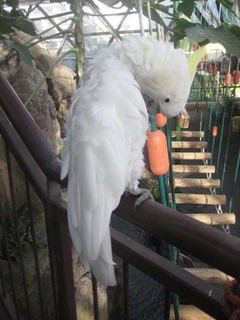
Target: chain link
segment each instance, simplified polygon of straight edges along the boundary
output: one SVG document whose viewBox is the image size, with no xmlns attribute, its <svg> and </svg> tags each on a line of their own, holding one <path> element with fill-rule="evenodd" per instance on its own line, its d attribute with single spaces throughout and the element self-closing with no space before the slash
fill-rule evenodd
<svg viewBox="0 0 240 320">
<path fill-rule="evenodd" d="M 217 214 L 223 214 L 223 211 L 221 205 L 215 205 L 215 207 Z M 222 225 L 222 227 L 223 231 L 229 234 L 230 234 L 230 230 L 229 225 Z M 217 194 L 216 192 L 216 188 L 210 188 L 210 192 L 212 195 L 216 195 Z M 210 173 L 206 173 L 207 180 L 208 179 L 212 179 L 212 174 Z M 208 161 L 207 159 L 203 159 L 203 162 L 206 167 L 208 165 Z M 205 152 L 205 148 L 201 148 L 201 152 L 203 153 Z M 200 137 L 200 141 L 203 141 L 203 139 L 204 138 Z"/>
</svg>

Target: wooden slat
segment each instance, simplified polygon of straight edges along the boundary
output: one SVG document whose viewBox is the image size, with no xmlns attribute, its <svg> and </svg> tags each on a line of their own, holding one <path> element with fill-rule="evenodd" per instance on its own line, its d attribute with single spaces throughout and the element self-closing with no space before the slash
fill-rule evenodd
<svg viewBox="0 0 240 320">
<path fill-rule="evenodd" d="M 236 217 L 234 213 L 224 213 L 220 214 L 214 213 L 199 213 L 201 214 L 195 213 L 188 213 L 186 215 L 208 225 L 214 225 L 231 224 L 235 224 L 236 222 Z"/>
<path fill-rule="evenodd" d="M 194 153 L 196 152 L 172 152 L 172 159 L 175 159 L 192 160 L 207 159 L 207 160 L 211 159 L 211 153 L 200 152 Z"/>
<path fill-rule="evenodd" d="M 201 165 L 173 165 L 172 168 L 173 168 L 173 172 L 184 173 L 214 173 L 215 171 L 215 166 Z"/>
<path fill-rule="evenodd" d="M 207 146 L 207 142 L 205 141 L 172 141 L 172 148 L 206 148 Z"/>
<path fill-rule="evenodd" d="M 209 283 L 216 284 L 226 284 L 233 279 L 232 277 L 216 269 L 212 268 L 184 268 L 184 270 L 185 270 L 196 276 L 201 279 Z"/>
<path fill-rule="evenodd" d="M 180 319 L 183 320 L 212 320 L 215 318 L 213 318 L 199 309 L 194 306 L 190 305 L 180 305 L 179 308 Z M 173 308 L 171 305 L 170 314 L 170 320 L 175 320 L 174 311 L 173 312 Z"/>
<path fill-rule="evenodd" d="M 218 195 L 198 194 L 190 194 L 176 193 L 175 195 L 175 199 L 176 203 L 181 204 L 197 204 L 216 205 L 224 205 L 226 202 L 226 196 L 224 195 Z M 172 199 L 171 194 L 169 194 L 170 201 Z"/>
<path fill-rule="evenodd" d="M 172 131 L 171 133 L 171 137 L 186 137 L 190 138 L 195 137 L 204 137 L 204 132 L 202 131 Z"/>
<path fill-rule="evenodd" d="M 220 186 L 220 179 L 207 179 L 189 178 L 174 178 L 174 183 L 175 187 L 187 187 L 206 188 L 219 188 Z"/>
</svg>

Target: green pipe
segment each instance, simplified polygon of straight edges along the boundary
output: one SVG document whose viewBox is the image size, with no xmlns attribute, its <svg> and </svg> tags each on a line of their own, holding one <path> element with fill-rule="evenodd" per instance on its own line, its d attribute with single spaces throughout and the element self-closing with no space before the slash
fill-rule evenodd
<svg viewBox="0 0 240 320">
<path fill-rule="evenodd" d="M 218 88 L 217 99 L 216 104 L 216 108 L 215 117 L 214 126 L 217 126 L 218 119 L 219 105 L 219 101 L 220 91 Z M 216 136 L 213 136 L 212 141 L 212 149 L 211 151 L 212 157 L 210 161 L 210 165 L 212 165 L 213 161 L 214 150 L 215 148 Z"/>
<path fill-rule="evenodd" d="M 234 97 L 233 95 L 232 101 L 230 117 L 230 124 L 228 129 L 228 133 L 226 147 L 224 162 L 222 173 L 221 185 L 220 190 L 220 194 L 222 194 L 222 191 L 224 183 L 225 176 L 227 163 L 229 147 L 231 132 L 232 126 L 232 122 L 231 120 L 233 115 L 234 103 Z M 236 89 L 236 84 L 235 87 Z M 235 93 L 235 88 L 234 91 Z"/>
<path fill-rule="evenodd" d="M 214 91 L 215 87 L 214 89 L 214 82 L 212 78 L 211 91 L 211 96 L 210 111 L 209 121 L 208 126 L 208 130 L 207 141 L 211 140 L 210 139 L 210 136 L 212 124 L 213 118 L 213 105 L 214 93 L 215 89 Z"/>
<path fill-rule="evenodd" d="M 236 167 L 234 177 L 234 181 L 233 185 L 232 192 L 230 200 L 228 213 L 231 213 L 232 209 L 232 207 L 233 199 L 237 183 L 238 171 L 239 171 L 240 159 L 240 149 L 239 147 L 238 154 L 238 155 Z"/>
<path fill-rule="evenodd" d="M 226 99 L 228 92 L 228 86 L 226 86 L 225 97 L 224 106 L 224 110 L 222 120 L 221 131 L 220 136 L 220 140 L 218 153 L 216 169 L 216 177 L 218 177 L 218 173 L 220 161 L 220 158 L 222 147 L 223 134 L 225 125 L 226 111 L 227 103 L 227 99 Z"/>
</svg>

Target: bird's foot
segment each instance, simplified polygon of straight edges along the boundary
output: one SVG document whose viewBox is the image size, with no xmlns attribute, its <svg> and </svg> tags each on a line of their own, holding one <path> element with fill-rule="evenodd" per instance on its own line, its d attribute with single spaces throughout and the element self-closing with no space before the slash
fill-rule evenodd
<svg viewBox="0 0 240 320">
<path fill-rule="evenodd" d="M 130 193 L 134 195 L 140 195 L 139 197 L 135 202 L 134 206 L 134 210 L 137 209 L 135 208 L 141 204 L 141 202 L 142 202 L 149 198 L 153 200 L 154 200 L 154 199 L 149 189 L 142 188 L 138 188 L 135 190 L 129 190 Z"/>
</svg>

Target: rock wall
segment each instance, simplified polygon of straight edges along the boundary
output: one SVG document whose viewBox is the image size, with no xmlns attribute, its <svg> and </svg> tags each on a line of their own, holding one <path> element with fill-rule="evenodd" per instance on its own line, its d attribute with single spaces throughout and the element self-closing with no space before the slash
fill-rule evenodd
<svg viewBox="0 0 240 320">
<path fill-rule="evenodd" d="M 58 155 L 61 145 L 61 133 L 58 112 L 61 108 L 61 114 L 65 115 L 72 94 L 76 88 L 76 83 L 74 79 L 74 72 L 60 63 L 58 63 L 49 77 L 43 84 L 37 93 L 26 107 L 32 117 L 41 131 L 43 135 Z M 12 86 L 20 98 L 23 103 L 25 103 L 51 66 L 55 64 L 58 57 L 55 53 L 48 50 L 47 46 L 37 45 L 31 48 L 32 63 L 32 67 L 22 61 L 18 61 L 16 56 L 8 60 L 1 66 L 1 70 Z M 0 141 L 1 150 L 0 167 L 0 194 L 3 207 L 8 213 L 11 209 L 11 202 L 8 179 L 4 142 Z M 17 207 L 21 207 L 26 202 L 25 191 L 25 182 L 23 174 L 13 159 L 13 169 L 15 181 L 15 193 L 17 197 Z M 0 61 L 2 61 L 13 51 L 2 41 L 0 41 Z M 26 34 L 20 33 L 21 41 L 27 38 Z"/>
<path fill-rule="evenodd" d="M 57 153 L 59 152 L 61 135 L 59 122 L 58 120 L 63 118 L 70 104 L 72 95 L 76 88 L 76 82 L 74 78 L 74 72 L 70 69 L 64 66 L 60 63 L 58 63 L 32 100 L 27 106 L 29 112 L 42 132 L 44 136 Z M 16 57 L 14 57 L 2 65 L 1 69 L 4 74 L 22 101 L 24 103 L 25 103 L 49 69 L 56 63 L 58 57 L 55 53 L 51 51 L 45 46 L 35 45 L 30 50 L 33 66 L 31 67 L 22 61 L 18 62 Z M 11 51 L 3 42 L 0 42 L 0 61 L 4 59 Z M 21 33 L 22 38 L 27 38 L 28 37 Z"/>
</svg>

